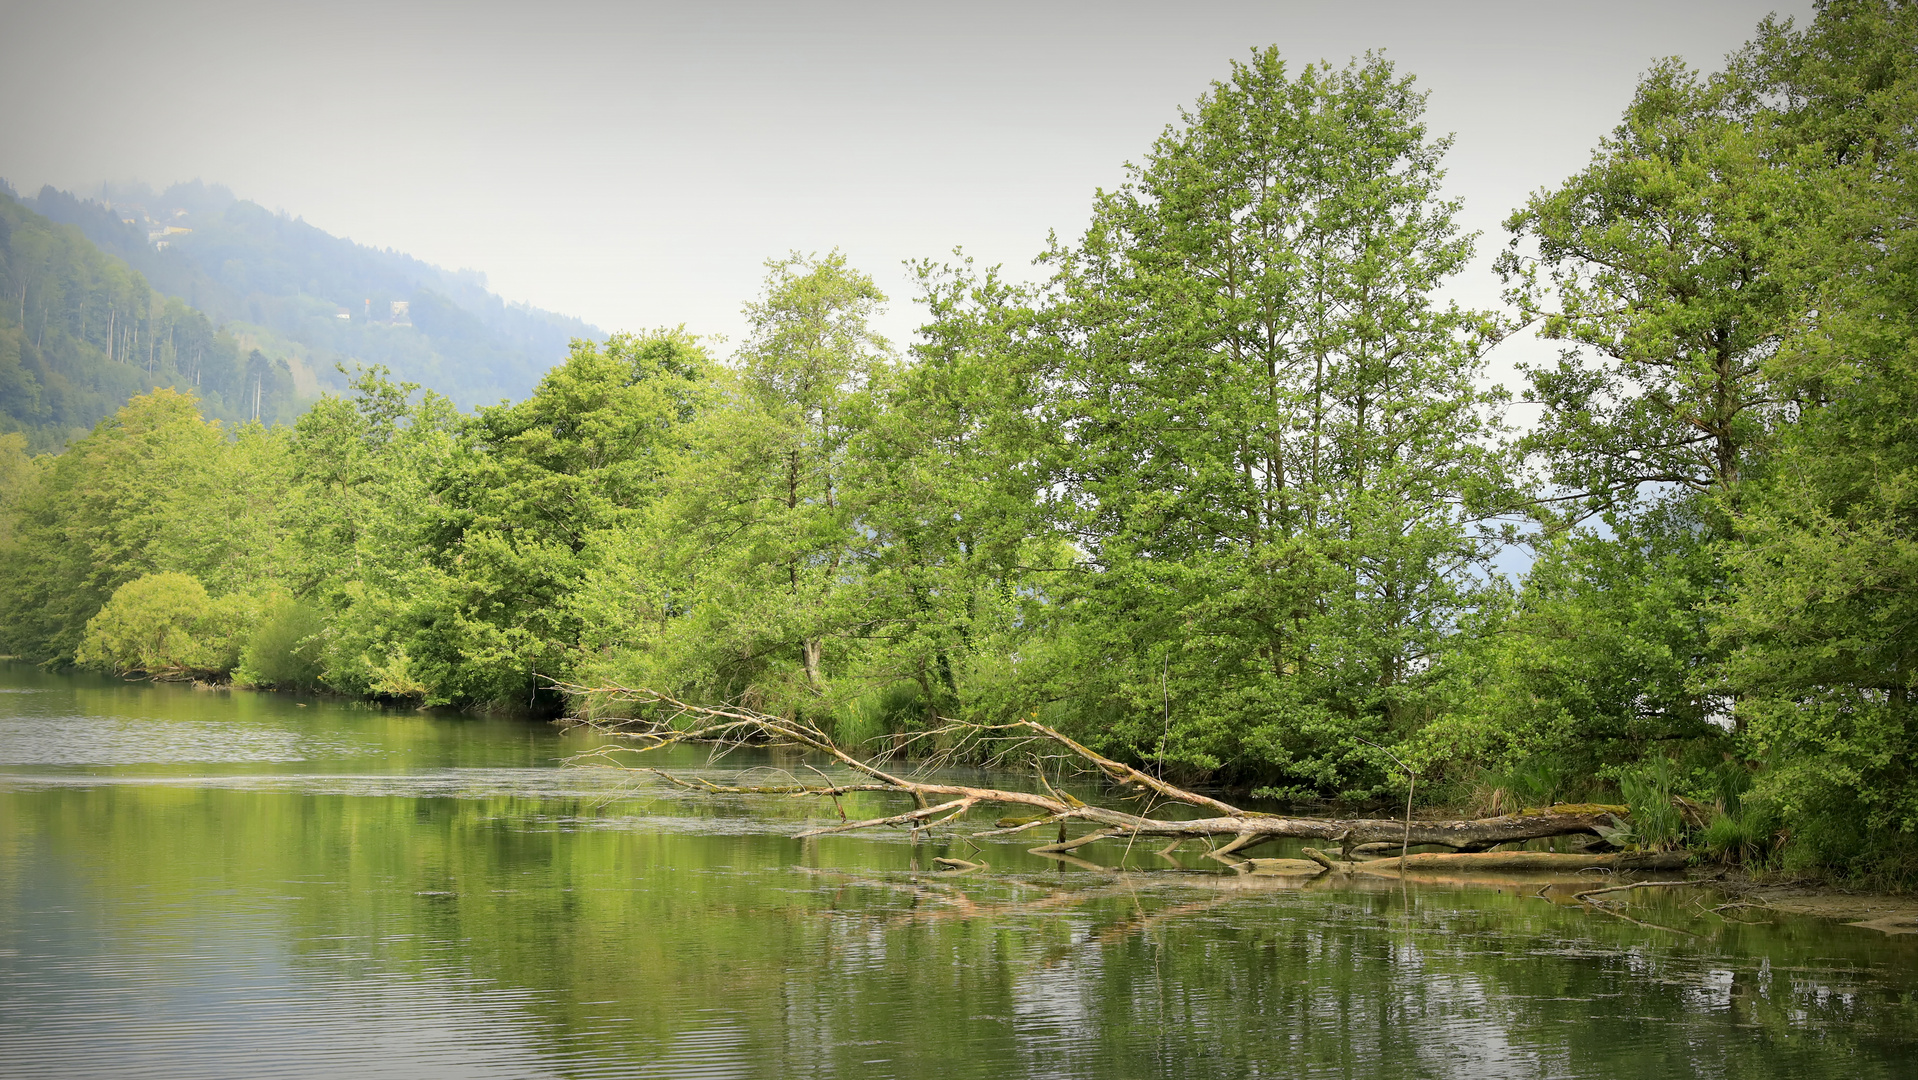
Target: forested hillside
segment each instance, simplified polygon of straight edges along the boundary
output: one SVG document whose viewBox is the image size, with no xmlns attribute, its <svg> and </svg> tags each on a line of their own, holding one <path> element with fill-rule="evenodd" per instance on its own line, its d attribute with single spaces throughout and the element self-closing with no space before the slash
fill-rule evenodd
<svg viewBox="0 0 1918 1080">
<path fill-rule="evenodd" d="M 1632 805 L 1629 844 L 1707 847 L 1725 860 L 1918 881 L 1918 133 L 1918 4 L 1834 0 L 1806 27 L 1768 21 L 1718 73 L 1656 65 L 1586 168 L 1517 208 L 1502 261 L 1510 310 L 1472 313 L 1433 298 L 1473 250 L 1439 188 L 1447 142 L 1426 129 L 1423 93 L 1383 58 L 1293 67 L 1265 49 L 1234 65 L 1142 155 L 1123 186 L 1097 195 L 1087 231 L 1044 252 L 1051 279 L 1027 290 L 964 263 L 919 268 L 926 324 L 903 350 L 869 329 L 884 295 L 837 253 L 774 260 L 730 364 L 679 331 L 580 342 L 523 400 L 472 410 L 374 370 L 278 431 L 217 432 L 174 390 L 143 394 L 57 458 L 0 449 L 0 631 L 15 654 L 133 671 L 495 708 L 611 709 L 618 697 L 554 686 L 618 684 L 809 718 L 850 746 L 889 748 L 950 723 L 1040 717 L 1101 751 L 1188 781 L 1210 780 L 1292 800 L 1427 797 L 1502 809 L 1593 799 Z M 1564 344 L 1564 360 L 1528 373 L 1543 420 L 1520 438 L 1480 376 L 1489 344 L 1525 327 Z M 1502 544 L 1537 554 L 1521 583 L 1492 572 Z M 122 349 L 111 331 L 96 352 L 137 358 L 151 334 Z"/>
<path fill-rule="evenodd" d="M 143 273 L 154 288 L 203 312 L 215 323 L 301 358 L 323 386 L 341 390 L 346 384 L 335 365 L 378 364 L 469 407 L 525 395 L 547 369 L 564 357 L 571 339 L 604 336 L 582 321 L 503 301 L 486 289 L 484 276 L 471 271 L 449 272 L 396 252 L 367 248 L 234 196 L 222 187 L 193 182 L 158 192 L 139 185 L 106 185 L 99 199 L 85 199 L 48 187 L 26 202 L 52 221 L 77 225 L 96 245 Z"/>
<path fill-rule="evenodd" d="M 52 450 L 81 435 L 135 394 L 162 385 L 194 390 L 209 417 L 231 421 L 290 422 L 297 413 L 293 374 L 286 363 L 247 347 L 181 301 L 156 294 L 141 274 L 99 251 L 78 229 L 49 222 L 0 190 L 0 289 L 7 302 L 0 305 L 0 432 L 19 432 L 34 451 Z"/>
</svg>

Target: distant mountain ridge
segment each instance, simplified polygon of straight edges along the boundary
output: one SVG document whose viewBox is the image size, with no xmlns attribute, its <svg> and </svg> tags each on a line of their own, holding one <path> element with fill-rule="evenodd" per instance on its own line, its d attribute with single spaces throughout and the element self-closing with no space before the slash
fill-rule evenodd
<svg viewBox="0 0 1918 1080">
<path fill-rule="evenodd" d="M 19 435 L 15 448 L 33 453 L 56 451 L 120 408 L 132 396 L 163 385 L 194 393 L 205 416 L 231 423 L 291 423 L 312 393 L 301 394 L 293 366 L 218 326 L 180 300 L 156 292 L 143 275 L 90 241 L 76 226 L 56 223 L 32 211 L 0 184 L 0 350 L 0 440 Z"/>
<path fill-rule="evenodd" d="M 157 192 L 143 185 L 105 185 L 91 198 L 48 187 L 21 203 L 51 221 L 77 226 L 96 246 L 140 272 L 157 291 L 185 302 L 250 346 L 290 363 L 305 392 L 344 385 L 335 365 L 384 364 L 401 378 L 442 392 L 464 407 L 527 396 L 547 369 L 563 359 L 572 338 L 603 338 L 601 331 L 579 319 L 505 301 L 488 290 L 483 273 L 449 271 L 401 253 L 360 245 L 233 195 L 227 188 L 194 181 Z"/>
</svg>

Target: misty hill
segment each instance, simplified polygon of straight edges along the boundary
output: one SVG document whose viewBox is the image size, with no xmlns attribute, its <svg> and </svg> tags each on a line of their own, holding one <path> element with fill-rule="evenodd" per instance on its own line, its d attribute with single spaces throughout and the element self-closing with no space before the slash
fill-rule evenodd
<svg viewBox="0 0 1918 1080">
<path fill-rule="evenodd" d="M 401 378 L 438 390 L 464 406 L 526 396 L 544 372 L 564 357 L 571 338 L 604 336 L 580 320 L 505 301 L 488 290 L 483 273 L 448 271 L 398 252 L 362 246 L 235 196 L 223 187 L 195 182 L 156 192 L 142 185 L 105 185 L 95 200 L 47 187 L 25 203 L 52 221 L 75 225 L 94 243 L 144 275 L 154 288 L 197 309 L 243 342 L 289 360 L 305 392 L 342 385 L 334 365 L 385 364 Z"/>
<path fill-rule="evenodd" d="M 0 334 L 0 434 L 24 432 L 30 452 L 56 450 L 122 406 L 130 396 L 165 384 L 196 393 L 208 417 L 229 421 L 291 422 L 302 404 L 292 367 L 214 324 L 180 300 L 156 293 L 142 274 L 98 249 L 77 227 L 56 224 L 34 213 L 0 186 Z"/>
</svg>

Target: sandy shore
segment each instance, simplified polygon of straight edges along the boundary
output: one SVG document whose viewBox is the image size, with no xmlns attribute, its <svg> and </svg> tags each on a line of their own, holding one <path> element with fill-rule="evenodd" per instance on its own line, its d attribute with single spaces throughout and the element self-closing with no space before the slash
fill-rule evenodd
<svg viewBox="0 0 1918 1080">
<path fill-rule="evenodd" d="M 1918 897 L 1849 893 L 1828 888 L 1795 884 L 1769 884 L 1758 882 L 1723 881 L 1710 883 L 1735 897 L 1771 910 L 1839 920 L 1850 925 L 1878 930 L 1888 934 L 1918 934 Z"/>
</svg>

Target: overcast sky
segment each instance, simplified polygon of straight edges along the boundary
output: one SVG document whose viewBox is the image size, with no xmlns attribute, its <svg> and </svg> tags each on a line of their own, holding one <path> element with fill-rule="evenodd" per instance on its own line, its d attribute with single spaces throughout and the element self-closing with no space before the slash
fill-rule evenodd
<svg viewBox="0 0 1918 1080">
<path fill-rule="evenodd" d="M 955 246 L 1024 274 L 1050 228 L 1069 236 L 1082 227 L 1094 188 L 1115 185 L 1165 125 L 1251 47 L 1275 44 L 1295 63 L 1380 50 L 1429 90 L 1432 129 L 1457 133 L 1447 183 L 1465 202 L 1465 225 L 1485 232 L 1479 265 L 1454 291 L 1471 303 L 1496 303 L 1497 284 L 1486 269 L 1504 215 L 1529 192 L 1574 172 L 1617 119 L 1641 71 L 1667 54 L 1713 69 L 1769 11 L 1805 19 L 1812 4 L 1726 0 L 1644 3 L 854 3 L 116 3 L 0 0 L 0 174 L 22 190 L 200 178 L 363 243 L 486 273 L 496 292 L 617 330 L 673 325 L 737 336 L 740 303 L 756 291 L 768 255 L 840 247 L 896 298 L 885 328 L 902 337 L 915 325 L 901 260 L 941 256 Z"/>
</svg>

